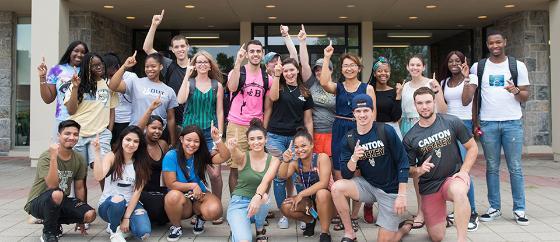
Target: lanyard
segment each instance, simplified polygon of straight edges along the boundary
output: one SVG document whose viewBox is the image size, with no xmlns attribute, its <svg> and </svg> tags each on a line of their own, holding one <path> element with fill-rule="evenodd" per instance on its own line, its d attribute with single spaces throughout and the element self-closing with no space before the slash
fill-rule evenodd
<svg viewBox="0 0 560 242">
<path fill-rule="evenodd" d="M 308 172 L 308 176 L 307 183 L 305 181 L 303 173 L 303 163 L 301 159 L 298 159 L 298 166 L 299 174 L 301 178 L 302 183 L 305 189 L 309 188 L 311 186 L 310 181 L 310 180 L 312 173 L 317 171 L 316 166 L 313 164 L 316 157 L 316 154 L 313 154 L 311 161 L 311 171 Z"/>
</svg>

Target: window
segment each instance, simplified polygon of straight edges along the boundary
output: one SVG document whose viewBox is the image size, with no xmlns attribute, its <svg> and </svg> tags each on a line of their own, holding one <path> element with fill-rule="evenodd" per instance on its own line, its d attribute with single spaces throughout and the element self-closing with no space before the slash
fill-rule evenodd
<svg viewBox="0 0 560 242">
<path fill-rule="evenodd" d="M 31 26 L 31 19 L 28 17 L 19 17 L 16 32 L 17 49 L 16 58 L 15 100 L 14 122 L 13 141 L 14 146 L 29 146 L 30 122 L 30 72 Z"/>
</svg>

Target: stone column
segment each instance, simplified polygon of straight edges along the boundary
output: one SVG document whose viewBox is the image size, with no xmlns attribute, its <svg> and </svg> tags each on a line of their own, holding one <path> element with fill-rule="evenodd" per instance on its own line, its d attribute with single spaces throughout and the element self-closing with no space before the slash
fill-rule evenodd
<svg viewBox="0 0 560 242">
<path fill-rule="evenodd" d="M 251 22 L 249 21 L 241 21 L 240 24 L 240 41 L 239 45 L 241 46 L 244 42 L 245 44 L 252 39 L 252 29 Z"/>
<path fill-rule="evenodd" d="M 560 93 L 560 68 L 559 70 L 560 63 L 560 0 L 554 0 L 550 2 L 549 9 L 549 22 L 550 38 L 549 42 L 550 50 L 550 66 L 555 68 L 550 68 L 550 93 L 558 93 L 555 95 L 551 95 L 551 104 L 552 128 L 551 132 L 552 136 L 552 149 L 555 161 L 560 161 L 560 96 L 557 95 Z"/>
<path fill-rule="evenodd" d="M 361 55 L 364 67 L 362 71 L 362 82 L 368 82 L 371 74 L 373 63 L 373 25 L 372 21 L 362 21 L 361 24 Z"/>
<path fill-rule="evenodd" d="M 45 57 L 47 65 L 50 67 L 56 64 L 69 43 L 69 12 L 66 0 L 32 0 L 31 57 L 30 80 L 31 84 L 30 107 L 31 112 L 30 123 L 30 131 L 31 135 L 30 144 L 30 157 L 32 161 L 32 165 L 36 164 L 36 160 L 43 151 L 47 149 L 53 133 L 54 117 L 55 108 L 53 103 L 49 104 L 45 104 L 40 96 L 38 75 L 35 67 L 39 65 L 42 57 Z"/>
<path fill-rule="evenodd" d="M 15 38 L 16 18 L 14 12 L 2 11 L 0 13 L 0 155 L 7 155 L 11 147 L 11 135 L 13 129 L 11 111 L 12 105 L 12 93 L 16 86 L 14 82 L 15 70 L 14 66 L 15 54 Z"/>
</svg>

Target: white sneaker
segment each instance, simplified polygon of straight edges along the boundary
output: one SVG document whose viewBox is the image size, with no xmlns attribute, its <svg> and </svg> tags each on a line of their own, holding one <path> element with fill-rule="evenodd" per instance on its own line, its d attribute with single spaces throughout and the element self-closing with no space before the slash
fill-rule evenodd
<svg viewBox="0 0 560 242">
<path fill-rule="evenodd" d="M 494 220 L 498 218 L 502 215 L 501 211 L 499 209 L 495 209 L 491 207 L 489 207 L 486 213 L 480 216 L 480 221 L 487 222 L 493 221 Z"/>
<path fill-rule="evenodd" d="M 305 222 L 301 221 L 299 222 L 300 224 L 300 228 L 301 230 L 305 230 L 307 224 Z"/>
<path fill-rule="evenodd" d="M 513 214 L 514 219 L 516 220 L 517 224 L 524 226 L 528 226 L 529 225 L 529 221 L 524 211 L 514 211 Z"/>
<path fill-rule="evenodd" d="M 116 232 L 111 232 L 110 239 L 111 242 L 126 242 L 124 235 L 118 226 Z"/>
<path fill-rule="evenodd" d="M 279 219 L 277 226 L 281 229 L 288 229 L 289 227 L 289 222 L 287 217 L 283 216 Z"/>
</svg>

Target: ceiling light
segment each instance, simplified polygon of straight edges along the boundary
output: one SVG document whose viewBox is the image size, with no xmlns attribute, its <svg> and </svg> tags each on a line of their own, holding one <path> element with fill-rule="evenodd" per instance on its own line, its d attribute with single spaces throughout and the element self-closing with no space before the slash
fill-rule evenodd
<svg viewBox="0 0 560 242">
<path fill-rule="evenodd" d="M 458 24 L 457 27 L 464 27 L 466 25 L 460 24 Z"/>
<path fill-rule="evenodd" d="M 357 6 L 351 4 L 350 5 L 346 5 L 347 8 L 353 8 Z"/>
<path fill-rule="evenodd" d="M 402 45 L 395 44 L 391 45 L 386 45 L 380 44 L 378 45 L 373 45 L 374 48 L 407 48 L 411 46 L 409 45 L 404 44 Z"/>
<path fill-rule="evenodd" d="M 509 4 L 507 5 L 503 6 L 506 8 L 513 8 L 517 6 L 513 4 Z"/>
<path fill-rule="evenodd" d="M 274 20 L 278 18 L 274 16 L 270 16 L 269 15 L 268 19 Z"/>
<path fill-rule="evenodd" d="M 201 20 L 204 20 L 206 18 L 202 16 L 198 18 Z"/>
<path fill-rule="evenodd" d="M 424 32 L 395 32 L 391 33 L 387 33 L 387 37 L 392 38 L 430 38 L 432 37 L 432 33 Z"/>
<path fill-rule="evenodd" d="M 310 37 L 325 37 L 328 35 L 324 34 L 308 34 L 305 36 Z M 299 35 L 289 35 L 292 37 L 296 37 Z"/>
<path fill-rule="evenodd" d="M 340 16 L 337 18 L 342 19 L 348 19 L 348 17 L 346 16 Z"/>
<path fill-rule="evenodd" d="M 127 16 L 126 19 L 131 20 L 133 20 L 137 18 L 133 16 L 132 16 Z"/>
<path fill-rule="evenodd" d="M 208 28 L 214 28 L 216 26 L 212 25 L 208 25 Z"/>
<path fill-rule="evenodd" d="M 220 37 L 218 33 L 189 33 L 191 34 L 187 34 L 186 37 L 188 39 L 219 39 Z"/>
<path fill-rule="evenodd" d="M 479 16 L 476 18 L 481 19 L 485 19 L 488 17 L 484 15 L 480 15 L 482 16 Z"/>
<path fill-rule="evenodd" d="M 103 6 L 105 9 L 112 9 L 115 7 L 112 5 L 107 5 Z"/>
<path fill-rule="evenodd" d="M 193 5 L 185 5 L 185 8 L 190 9 L 192 9 L 196 7 Z"/>
<path fill-rule="evenodd" d="M 408 19 L 413 20 L 415 20 L 419 18 L 416 16 L 409 16 Z"/>
<path fill-rule="evenodd" d="M 266 5 L 265 8 L 274 8 L 277 6 L 275 5 Z"/>
<path fill-rule="evenodd" d="M 425 7 L 428 9 L 433 9 L 438 7 L 435 5 L 426 5 Z"/>
</svg>

